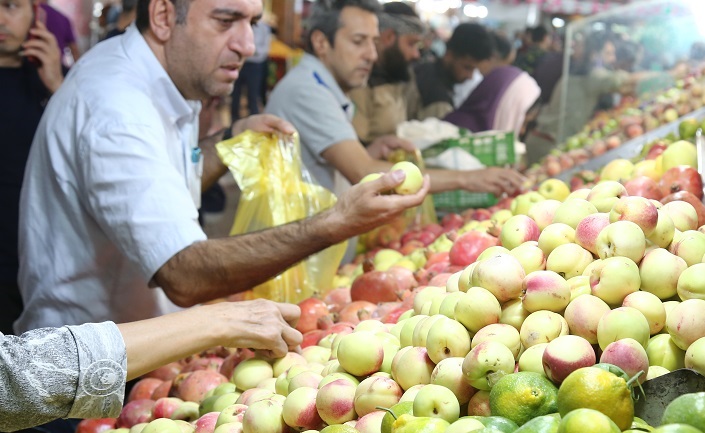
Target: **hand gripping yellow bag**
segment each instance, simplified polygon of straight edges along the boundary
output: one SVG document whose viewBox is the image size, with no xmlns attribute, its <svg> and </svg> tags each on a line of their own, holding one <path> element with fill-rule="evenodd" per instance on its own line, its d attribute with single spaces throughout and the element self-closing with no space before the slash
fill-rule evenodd
<svg viewBox="0 0 705 433">
<path fill-rule="evenodd" d="M 233 175 L 241 191 L 241 196 L 230 235 L 236 235 L 256 231 L 281 225 L 313 215 L 334 205 L 336 198 L 333 193 L 317 184 L 301 161 L 298 135 L 288 136 L 247 131 L 235 137 L 216 144 L 216 148 L 221 159 Z M 297 303 L 317 293 L 323 294 L 329 289 L 346 249 L 346 242 L 328 248 L 308 258 L 274 278 L 252 289 L 245 297 L 249 299 L 256 298 L 265 298 L 281 302 Z"/>
</svg>

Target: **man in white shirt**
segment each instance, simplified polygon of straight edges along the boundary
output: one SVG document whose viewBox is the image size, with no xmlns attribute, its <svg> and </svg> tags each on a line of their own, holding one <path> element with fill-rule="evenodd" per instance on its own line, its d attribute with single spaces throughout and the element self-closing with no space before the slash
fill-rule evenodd
<svg viewBox="0 0 705 433">
<path fill-rule="evenodd" d="M 408 208 L 420 205 L 428 189 L 428 179 L 417 194 L 406 196 L 379 194 L 403 181 L 403 172 L 390 173 L 376 181 L 356 186 L 332 208 L 313 217 L 272 229 L 230 238 L 207 240 L 197 221 L 200 191 L 209 187 L 226 171 L 212 146 L 222 138 L 222 133 L 197 143 L 200 100 L 230 94 L 243 61 L 255 51 L 251 26 L 262 13 L 262 0 L 140 0 L 135 24 L 123 35 L 99 44 L 80 59 L 59 91 L 52 97 L 38 128 L 28 162 L 20 206 L 20 287 L 26 309 L 14 327 L 19 332 L 42 326 L 56 326 L 105 321 L 127 322 L 147 318 L 245 290 L 265 281 L 313 253 L 391 220 Z M 291 125 L 273 116 L 255 116 L 237 122 L 232 128 L 233 135 L 245 130 L 294 132 Z"/>
</svg>

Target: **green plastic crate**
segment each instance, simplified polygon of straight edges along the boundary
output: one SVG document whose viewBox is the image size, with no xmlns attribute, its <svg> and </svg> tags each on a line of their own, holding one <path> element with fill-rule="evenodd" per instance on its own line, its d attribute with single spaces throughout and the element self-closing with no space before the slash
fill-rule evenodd
<svg viewBox="0 0 705 433">
<path fill-rule="evenodd" d="M 515 160 L 514 133 L 493 131 L 472 134 L 468 131 L 461 129 L 459 138 L 449 139 L 437 143 L 422 151 L 424 159 L 436 157 L 450 148 L 459 147 L 476 157 L 484 166 L 503 166 L 513 164 Z M 437 210 L 445 212 L 461 212 L 467 209 L 488 207 L 497 203 L 497 197 L 489 193 L 476 193 L 457 190 L 433 194 L 434 205 Z"/>
</svg>

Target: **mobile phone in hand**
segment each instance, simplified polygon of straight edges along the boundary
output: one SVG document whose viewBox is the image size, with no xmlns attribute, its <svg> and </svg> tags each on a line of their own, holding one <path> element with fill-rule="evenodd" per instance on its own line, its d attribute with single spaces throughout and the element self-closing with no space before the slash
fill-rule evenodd
<svg viewBox="0 0 705 433">
<path fill-rule="evenodd" d="M 31 29 L 37 28 L 40 18 L 40 14 L 42 11 L 38 0 L 32 0 L 33 16 L 33 21 Z M 27 60 L 31 63 L 38 66 L 41 65 L 39 59 L 33 56 L 27 56 Z M 30 40 L 37 38 L 30 32 L 28 36 L 29 41 Z"/>
</svg>

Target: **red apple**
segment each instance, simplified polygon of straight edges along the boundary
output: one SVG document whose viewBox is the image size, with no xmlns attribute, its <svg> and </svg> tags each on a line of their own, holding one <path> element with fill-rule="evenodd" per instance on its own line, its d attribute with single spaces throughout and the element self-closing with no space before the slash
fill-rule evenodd
<svg viewBox="0 0 705 433">
<path fill-rule="evenodd" d="M 695 195 L 688 191 L 680 191 L 675 193 L 667 195 L 661 199 L 661 203 L 665 204 L 672 201 L 684 201 L 691 204 L 694 208 L 697 214 L 699 227 L 705 225 L 705 205 Z"/>
</svg>

